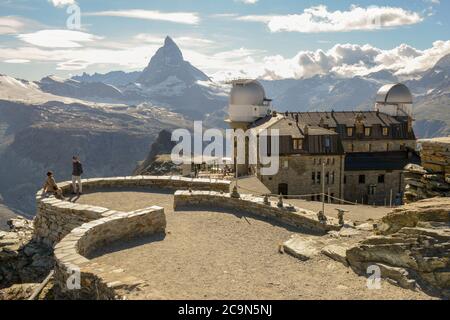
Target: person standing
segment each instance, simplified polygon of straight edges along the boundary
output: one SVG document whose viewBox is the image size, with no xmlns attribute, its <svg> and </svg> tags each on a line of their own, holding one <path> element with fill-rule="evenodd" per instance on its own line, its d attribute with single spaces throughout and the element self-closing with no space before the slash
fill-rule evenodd
<svg viewBox="0 0 450 320">
<path fill-rule="evenodd" d="M 83 168 L 81 163 L 78 157 L 74 156 L 73 158 L 72 185 L 73 194 L 76 194 L 81 195 L 82 193 L 82 184 L 81 177 L 83 173 Z"/>
</svg>

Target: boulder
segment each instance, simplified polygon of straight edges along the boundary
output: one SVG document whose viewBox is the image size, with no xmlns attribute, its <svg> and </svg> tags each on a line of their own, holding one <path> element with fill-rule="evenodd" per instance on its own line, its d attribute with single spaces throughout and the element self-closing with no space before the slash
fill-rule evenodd
<svg viewBox="0 0 450 320">
<path fill-rule="evenodd" d="M 297 236 L 295 236 L 283 244 L 284 252 L 285 252 L 303 261 L 306 261 L 317 255 L 320 251 L 320 249 L 324 244 L 319 241 L 308 238 L 304 238 Z"/>
<path fill-rule="evenodd" d="M 382 219 L 378 235 L 368 237 L 346 251 L 346 258 L 351 268 L 360 275 L 367 275 L 367 267 L 375 265 L 380 268 L 381 276 L 402 287 L 412 289 L 418 287 L 431 294 L 448 298 L 450 297 L 450 198 L 437 198 L 424 200 L 413 204 L 406 205 L 395 210 Z"/>
</svg>

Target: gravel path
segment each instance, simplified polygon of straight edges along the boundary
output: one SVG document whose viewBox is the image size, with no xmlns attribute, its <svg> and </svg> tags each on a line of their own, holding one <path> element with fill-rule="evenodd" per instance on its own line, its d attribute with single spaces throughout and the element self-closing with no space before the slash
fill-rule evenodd
<svg viewBox="0 0 450 320">
<path fill-rule="evenodd" d="M 129 211 L 157 204 L 165 208 L 168 224 L 165 237 L 159 236 L 136 240 L 128 243 L 114 244 L 97 253 L 95 260 L 99 262 L 114 265 L 125 270 L 132 275 L 145 280 L 148 285 L 146 289 L 133 298 L 140 299 L 330 299 L 430 299 L 425 294 L 402 289 L 384 282 L 381 290 L 367 290 L 366 279 L 356 275 L 349 269 L 338 263 L 320 255 L 307 262 L 302 262 L 292 257 L 278 253 L 278 246 L 288 239 L 295 231 L 247 216 L 235 215 L 211 208 L 211 211 L 181 211 L 173 212 L 173 196 L 168 193 L 149 193 L 138 190 L 94 193 L 83 195 L 77 202 L 98 205 L 118 210 Z"/>
</svg>

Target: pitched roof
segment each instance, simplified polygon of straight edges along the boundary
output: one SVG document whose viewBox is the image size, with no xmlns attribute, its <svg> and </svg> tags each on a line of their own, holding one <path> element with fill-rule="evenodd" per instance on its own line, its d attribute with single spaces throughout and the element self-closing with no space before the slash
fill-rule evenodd
<svg viewBox="0 0 450 320">
<path fill-rule="evenodd" d="M 268 116 L 264 118 L 257 120 L 250 128 L 261 130 L 275 129 L 279 130 L 279 136 L 291 136 L 294 138 L 304 138 L 302 131 L 298 125 L 293 119 L 287 118 L 283 115 L 278 114 L 277 116 Z"/>
</svg>

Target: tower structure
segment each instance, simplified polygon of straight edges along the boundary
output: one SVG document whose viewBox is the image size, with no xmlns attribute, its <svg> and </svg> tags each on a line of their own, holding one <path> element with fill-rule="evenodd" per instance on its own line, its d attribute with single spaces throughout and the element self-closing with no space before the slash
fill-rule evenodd
<svg viewBox="0 0 450 320">
<path fill-rule="evenodd" d="M 389 84 L 384 86 L 378 91 L 375 106 L 375 110 L 395 117 L 406 117 L 413 118 L 413 98 L 411 93 L 409 89 L 403 84 Z"/>
<path fill-rule="evenodd" d="M 228 118 L 226 121 L 234 131 L 239 130 L 246 131 L 252 123 L 259 119 L 264 117 L 270 114 L 271 100 L 266 98 L 264 87 L 259 82 L 255 80 L 242 79 L 233 81 L 230 96 L 228 114 Z M 236 168 L 237 174 L 240 176 L 249 174 L 248 157 L 249 150 L 248 141 L 246 141 L 245 150 L 245 164 L 238 164 Z M 235 162 L 236 164 L 237 145 L 237 141 L 234 141 L 234 146 Z"/>
</svg>

